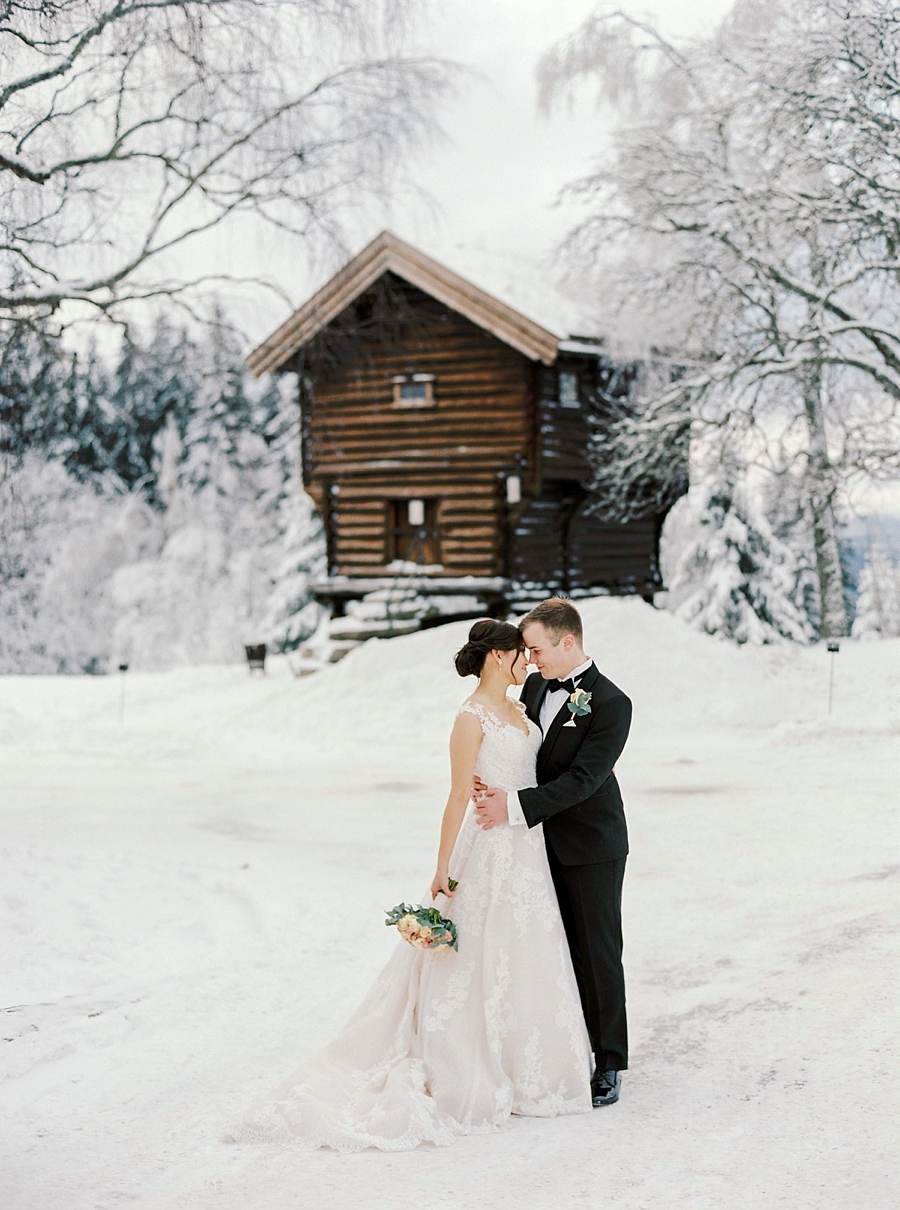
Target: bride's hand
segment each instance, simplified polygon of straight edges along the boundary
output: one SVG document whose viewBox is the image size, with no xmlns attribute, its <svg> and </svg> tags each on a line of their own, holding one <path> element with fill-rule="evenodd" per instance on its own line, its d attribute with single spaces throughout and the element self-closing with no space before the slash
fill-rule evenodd
<svg viewBox="0 0 900 1210">
<path fill-rule="evenodd" d="M 453 897 L 455 890 L 451 890 L 449 884 L 450 880 L 448 872 L 440 873 L 436 874 L 431 886 L 431 893 L 432 899 L 435 899 L 438 893 L 443 893 L 449 898 Z"/>
</svg>

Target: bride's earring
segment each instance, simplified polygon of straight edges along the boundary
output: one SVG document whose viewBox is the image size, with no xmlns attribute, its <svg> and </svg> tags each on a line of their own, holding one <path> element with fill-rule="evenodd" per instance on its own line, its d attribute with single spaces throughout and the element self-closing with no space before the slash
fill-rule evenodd
<svg viewBox="0 0 900 1210">
<path fill-rule="evenodd" d="M 502 658 L 499 656 L 497 656 L 498 668 L 499 666 L 502 670 Z"/>
</svg>

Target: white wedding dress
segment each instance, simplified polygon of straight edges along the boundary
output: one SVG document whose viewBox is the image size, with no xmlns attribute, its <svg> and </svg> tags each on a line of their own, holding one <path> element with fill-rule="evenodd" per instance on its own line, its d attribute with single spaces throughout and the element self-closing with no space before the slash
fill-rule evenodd
<svg viewBox="0 0 900 1210">
<path fill-rule="evenodd" d="M 505 1125 L 511 1115 L 550 1116 L 591 1111 L 590 1050 L 572 965 L 547 860 L 541 827 L 501 825 L 485 831 L 478 826 L 470 803 L 449 867 L 460 886 L 452 900 L 440 894 L 434 904 L 458 926 L 458 950 L 421 951 L 402 941 L 342 1033 L 250 1112 L 233 1136 L 238 1142 L 269 1142 L 304 1151 L 328 1145 L 343 1153 L 373 1147 L 388 1151 L 409 1150 L 423 1143 L 449 1145 L 457 1135 L 492 1131 Z M 474 701 L 461 706 L 479 718 L 485 735 L 474 771 L 488 784 L 510 790 L 535 785 L 535 764 L 542 733 L 523 713 L 520 728 L 503 722 Z"/>
</svg>

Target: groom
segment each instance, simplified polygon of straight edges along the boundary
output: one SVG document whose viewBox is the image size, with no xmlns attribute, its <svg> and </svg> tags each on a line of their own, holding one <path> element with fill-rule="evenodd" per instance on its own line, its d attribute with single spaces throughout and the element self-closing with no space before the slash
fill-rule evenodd
<svg viewBox="0 0 900 1210">
<path fill-rule="evenodd" d="M 600 672 L 584 652 L 581 616 L 569 600 L 551 597 L 529 612 L 521 622 L 523 638 L 537 672 L 526 679 L 521 697 L 529 717 L 542 728 L 543 740 L 537 759 L 537 787 L 508 792 L 475 782 L 477 816 L 486 830 L 502 823 L 532 827 L 542 822 L 549 861 L 574 966 L 595 1061 L 591 1087 L 594 1106 L 611 1105 L 619 1099 L 620 1072 L 628 1067 L 624 975 L 622 965 L 621 895 L 628 844 L 622 798 L 613 769 L 628 736 L 633 708 L 628 697 Z M 566 707 L 580 698 L 585 714 L 573 713 Z"/>
</svg>

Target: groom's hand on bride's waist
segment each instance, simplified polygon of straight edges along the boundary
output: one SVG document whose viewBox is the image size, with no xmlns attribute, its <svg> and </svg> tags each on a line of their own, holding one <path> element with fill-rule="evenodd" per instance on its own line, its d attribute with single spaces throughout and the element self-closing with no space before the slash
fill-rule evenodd
<svg viewBox="0 0 900 1210">
<path fill-rule="evenodd" d="M 508 823 L 507 791 L 501 789 L 485 788 L 475 800 L 475 812 L 479 825 L 486 830 L 503 823 Z"/>
</svg>

